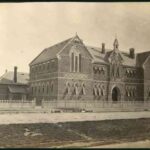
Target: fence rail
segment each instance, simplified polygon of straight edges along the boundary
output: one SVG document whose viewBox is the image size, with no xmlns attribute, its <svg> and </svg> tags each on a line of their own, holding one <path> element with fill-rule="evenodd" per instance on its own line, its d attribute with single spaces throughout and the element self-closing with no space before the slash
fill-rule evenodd
<svg viewBox="0 0 150 150">
<path fill-rule="evenodd" d="M 84 110 L 82 109 L 95 111 L 108 110 L 115 110 L 113 111 L 122 110 L 132 110 L 130 111 L 139 110 L 146 110 L 150 109 L 150 101 L 120 101 L 116 102 L 106 101 L 87 101 L 81 100 L 83 101 L 77 100 L 65 100 L 67 101 L 62 100 L 59 100 L 55 101 L 42 101 L 42 106 L 43 108 L 52 109 L 79 109 Z"/>
<path fill-rule="evenodd" d="M 150 101 L 120 101 L 116 102 L 108 101 L 90 100 L 48 100 L 42 100 L 41 107 L 44 110 L 53 110 L 57 109 L 62 110 L 73 110 L 77 111 L 86 110 L 95 112 L 102 111 L 126 111 L 145 110 L 150 110 Z M 35 99 L 33 100 L 0 100 L 0 110 L 5 109 L 18 109 L 16 110 L 23 109 L 29 109 L 34 110 L 36 106 L 36 101 Z"/>
<path fill-rule="evenodd" d="M 34 108 L 35 106 L 35 100 L 0 100 L 0 109 L 15 108 L 15 109 L 26 108 Z"/>
</svg>

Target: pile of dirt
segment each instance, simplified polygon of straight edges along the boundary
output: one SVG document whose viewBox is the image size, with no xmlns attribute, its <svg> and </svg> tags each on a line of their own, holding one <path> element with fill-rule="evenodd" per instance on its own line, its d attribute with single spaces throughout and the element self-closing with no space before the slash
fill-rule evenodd
<svg viewBox="0 0 150 150">
<path fill-rule="evenodd" d="M 70 144 L 81 143 L 87 143 L 94 142 L 98 144 L 115 143 L 123 141 L 134 141 L 141 140 L 150 139 L 150 119 L 130 119 L 126 120 L 116 120 L 94 121 L 75 122 L 57 123 L 48 123 L 26 124 L 16 124 L 4 125 L 0 125 L 0 147 L 55 147 L 64 146 Z M 75 144 L 79 147 L 81 146 L 79 145 Z M 84 147 L 84 144 L 81 145 Z"/>
</svg>

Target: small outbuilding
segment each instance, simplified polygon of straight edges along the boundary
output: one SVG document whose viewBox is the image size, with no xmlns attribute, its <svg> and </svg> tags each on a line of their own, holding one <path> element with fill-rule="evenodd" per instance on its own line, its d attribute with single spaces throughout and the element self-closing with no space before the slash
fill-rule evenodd
<svg viewBox="0 0 150 150">
<path fill-rule="evenodd" d="M 29 79 L 29 75 L 28 73 L 18 72 L 17 73 L 17 68 L 15 65 L 14 69 L 14 73 L 13 71 L 6 71 L 0 78 L 0 100 L 24 100 L 28 99 L 29 93 L 29 83 L 28 85 Z"/>
</svg>

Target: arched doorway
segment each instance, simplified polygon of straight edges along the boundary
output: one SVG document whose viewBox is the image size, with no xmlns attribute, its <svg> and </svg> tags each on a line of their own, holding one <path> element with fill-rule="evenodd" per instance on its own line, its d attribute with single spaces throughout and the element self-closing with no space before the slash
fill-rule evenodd
<svg viewBox="0 0 150 150">
<path fill-rule="evenodd" d="M 112 90 L 112 100 L 115 101 L 119 101 L 121 96 L 120 91 L 118 87 L 114 87 Z"/>
</svg>

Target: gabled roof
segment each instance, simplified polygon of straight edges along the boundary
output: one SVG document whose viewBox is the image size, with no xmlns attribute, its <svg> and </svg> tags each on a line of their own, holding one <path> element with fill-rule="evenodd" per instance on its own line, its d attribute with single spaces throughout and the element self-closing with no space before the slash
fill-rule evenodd
<svg viewBox="0 0 150 150">
<path fill-rule="evenodd" d="M 9 71 L 7 72 L 3 75 L 0 77 L 0 84 L 28 84 L 29 80 L 29 74 L 28 73 L 18 72 L 17 73 L 17 83 L 14 83 L 13 78 L 14 80 L 14 72 L 13 71 Z"/>
<path fill-rule="evenodd" d="M 93 61 L 91 62 L 96 63 L 101 63 L 108 64 L 105 60 L 105 56 L 106 54 L 101 53 L 101 48 L 98 47 L 86 46 L 93 59 Z M 108 49 L 108 51 L 109 51 L 109 50 Z"/>
<path fill-rule="evenodd" d="M 64 48 L 67 43 L 73 39 L 73 38 L 73 37 L 66 40 L 54 45 L 43 50 L 30 64 L 31 65 L 37 64 L 43 62 L 48 61 L 48 60 L 56 58 L 58 53 L 59 52 Z"/>
<path fill-rule="evenodd" d="M 81 39 L 77 36 L 79 35 L 75 35 L 75 36 L 52 46 L 43 50 L 30 64 L 31 65 L 33 65 L 47 61 L 51 59 L 57 58 L 61 52 L 65 49 L 70 42 L 76 38 Z M 107 49 L 106 48 L 105 53 L 100 52 L 103 50 L 99 47 L 87 46 L 83 44 L 86 48 L 88 52 L 91 56 L 89 57 L 92 57 L 92 62 L 95 63 L 99 63 L 108 64 L 110 63 L 108 59 L 109 59 L 110 55 L 112 54 L 114 50 L 112 49 Z M 145 56 L 140 56 L 143 54 L 135 54 L 135 58 L 131 58 L 129 55 L 129 53 L 122 51 L 118 50 L 118 52 L 121 57 L 122 61 L 122 64 L 128 66 L 135 67 L 133 66 L 138 66 L 137 63 L 137 58 L 140 59 L 140 63 L 146 59 Z M 118 40 L 116 38 L 114 44 L 119 46 Z M 140 55 L 139 57 L 137 56 Z M 118 47 L 116 48 L 118 49 Z"/>
<path fill-rule="evenodd" d="M 98 63 L 109 64 L 108 59 L 109 57 L 113 51 L 112 49 L 106 49 L 106 52 L 104 53 L 100 52 L 102 51 L 102 49 L 97 47 L 87 46 L 88 51 L 89 51 L 93 58 L 93 63 Z M 123 60 L 122 64 L 124 65 L 131 66 L 136 66 L 136 56 L 133 60 L 133 58 L 130 58 L 129 54 L 125 52 L 121 51 L 119 51 Z"/>
<path fill-rule="evenodd" d="M 137 66 L 141 67 L 141 65 L 142 67 L 147 58 L 150 54 L 150 51 L 148 51 L 146 52 L 138 53 L 137 56 Z"/>
</svg>

